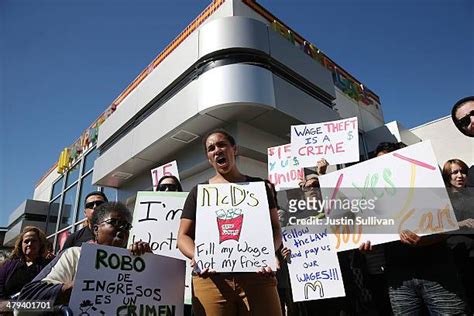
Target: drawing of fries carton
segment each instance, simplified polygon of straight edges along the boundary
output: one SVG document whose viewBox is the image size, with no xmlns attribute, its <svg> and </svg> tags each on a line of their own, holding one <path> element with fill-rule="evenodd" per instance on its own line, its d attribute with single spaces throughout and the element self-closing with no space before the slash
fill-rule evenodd
<svg viewBox="0 0 474 316">
<path fill-rule="evenodd" d="M 217 222 L 219 233 L 219 244 L 227 240 L 234 240 L 239 241 L 243 220 L 242 210 L 238 208 L 226 210 L 221 209 L 216 212 L 217 218 Z"/>
</svg>

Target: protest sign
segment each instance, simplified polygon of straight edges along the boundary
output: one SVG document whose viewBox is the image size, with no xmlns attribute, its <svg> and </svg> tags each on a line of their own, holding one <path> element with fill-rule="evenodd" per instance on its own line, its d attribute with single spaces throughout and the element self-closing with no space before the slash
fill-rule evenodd
<svg viewBox="0 0 474 316">
<path fill-rule="evenodd" d="M 304 177 L 304 171 L 299 165 L 298 159 L 296 157 L 292 157 L 291 144 L 287 144 L 281 146 L 271 147 L 267 149 L 268 157 L 268 178 L 275 186 L 276 191 L 284 190 L 299 187 L 299 183 Z"/>
<path fill-rule="evenodd" d="M 399 233 L 404 230 L 410 230 L 419 235 L 426 235 L 449 231 L 458 230 L 458 225 L 437 164 L 430 142 L 426 141 L 384 155 L 320 177 L 320 183 L 325 211 L 328 218 L 326 224 L 330 224 L 337 238 L 336 249 L 340 251 L 356 248 L 363 242 L 370 240 L 373 245 L 399 240 Z"/>
<path fill-rule="evenodd" d="M 76 275 L 69 305 L 75 315 L 159 315 L 163 314 L 170 315 L 183 315 L 184 279 L 185 261 L 179 260 L 147 253 L 141 256 L 134 256 L 126 249 L 101 245 L 84 243 L 82 247 Z"/>
<path fill-rule="evenodd" d="M 282 238 L 284 246 L 291 250 L 291 257 L 288 264 L 293 300 L 294 302 L 324 299 L 345 296 L 345 291 L 337 255 L 335 248 L 336 240 L 335 235 L 331 234 L 329 228 L 324 225 L 309 225 L 307 226 L 291 226 L 282 228 Z"/>
<path fill-rule="evenodd" d="M 248 183 L 198 185 L 195 243 L 195 258 L 197 271 L 208 268 L 220 272 L 255 272 L 266 266 L 276 269 L 275 253 L 268 201 L 264 182 L 252 182 Z"/>
<path fill-rule="evenodd" d="M 173 161 L 168 163 L 151 170 L 153 189 L 155 191 L 157 191 L 157 188 L 159 180 L 164 176 L 175 176 L 179 181 L 179 175 L 177 163 L 176 161 Z"/>
<path fill-rule="evenodd" d="M 179 251 L 177 243 L 177 237 L 182 209 L 188 193 L 186 192 L 144 192 L 137 192 L 136 202 L 133 215 L 133 227 L 130 233 L 130 245 L 136 241 L 142 240 L 149 243 L 153 253 L 186 261 L 186 293 L 185 300 L 186 304 L 191 304 L 191 277 L 190 260 Z"/>
<path fill-rule="evenodd" d="M 314 167 L 319 159 L 324 158 L 331 165 L 353 162 L 359 161 L 359 143 L 358 124 L 357 117 L 335 121 L 303 125 L 295 125 L 291 126 L 291 141 L 292 155 L 297 158 L 300 163 L 301 167 Z"/>
</svg>

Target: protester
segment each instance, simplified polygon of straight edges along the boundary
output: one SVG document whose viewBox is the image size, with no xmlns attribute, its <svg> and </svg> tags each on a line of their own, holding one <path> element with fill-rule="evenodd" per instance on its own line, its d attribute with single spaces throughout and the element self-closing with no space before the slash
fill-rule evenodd
<svg viewBox="0 0 474 316">
<path fill-rule="evenodd" d="M 183 192 L 182 186 L 180 182 L 176 176 L 164 176 L 159 179 L 157 186 L 157 191 L 166 192 Z M 192 309 L 191 305 L 185 304 L 184 307 L 184 315 L 187 316 L 193 315 Z"/>
<path fill-rule="evenodd" d="M 451 159 L 444 164 L 442 172 L 443 176 L 459 226 L 459 231 L 452 233 L 447 242 L 453 254 L 457 268 L 465 290 L 467 299 L 472 311 L 474 307 L 474 189 L 466 187 L 466 181 L 468 174 L 468 167 L 462 160 L 456 159 Z"/>
<path fill-rule="evenodd" d="M 162 176 L 158 182 L 157 189 L 157 191 L 168 191 L 183 192 L 183 190 L 180 181 L 174 176 Z"/>
<path fill-rule="evenodd" d="M 279 249 L 276 250 L 276 255 L 278 262 L 279 267 L 276 272 L 277 286 L 278 294 L 279 296 L 282 315 L 299 315 L 299 311 L 298 304 L 293 303 L 292 296 L 289 275 L 288 265 L 286 260 L 282 253 L 283 251 L 283 245 L 281 245 Z M 266 185 L 272 194 L 276 207 L 278 211 L 279 222 L 282 227 L 287 225 L 287 222 L 285 222 L 285 215 L 287 212 L 280 207 L 278 202 L 277 193 L 275 185 L 268 180 L 264 180 Z"/>
<path fill-rule="evenodd" d="M 388 289 L 388 286 L 385 273 L 386 266 L 385 253 L 385 244 L 375 246 L 370 252 L 364 252 L 363 257 L 364 262 L 361 264 L 363 268 L 365 281 L 368 289 L 371 295 L 373 305 L 379 316 L 380 315 L 390 315 L 392 312 Z M 388 142 L 382 142 L 377 147 L 374 153 L 376 158 L 396 150 L 400 148 L 399 144 Z"/>
<path fill-rule="evenodd" d="M 425 308 L 431 315 L 466 315 L 467 307 L 463 299 L 464 294 L 457 275 L 455 266 L 443 235 L 433 235 L 422 237 L 408 230 L 400 232 L 400 241 L 385 244 L 385 252 L 387 272 L 387 281 L 389 288 L 389 295 L 394 315 L 420 315 Z M 369 241 L 362 244 L 359 250 L 370 251 L 372 247 Z M 391 152 L 388 147 L 385 153 Z"/>
<path fill-rule="evenodd" d="M 10 259 L 4 262 L 0 269 L 0 299 L 7 299 L 20 292 L 23 286 L 35 278 L 38 273 L 51 261 L 52 257 L 48 255 L 47 242 L 44 232 L 34 226 L 26 226 L 17 239 Z"/>
<path fill-rule="evenodd" d="M 463 98 L 456 102 L 452 109 L 451 115 L 453 122 L 461 133 L 465 135 L 470 137 L 474 137 L 474 96 L 469 96 L 464 98 Z"/>
<path fill-rule="evenodd" d="M 91 221 L 95 208 L 108 201 L 106 195 L 102 192 L 98 191 L 94 191 L 86 195 L 84 204 L 85 206 L 84 212 L 86 219 L 84 227 L 68 236 L 62 248 L 64 250 L 74 246 L 80 247 L 83 242 L 87 242 L 94 239 L 94 234 L 93 236 Z"/>
<path fill-rule="evenodd" d="M 193 276 L 193 310 L 196 315 L 280 315 L 281 313 L 275 278 L 270 267 L 260 269 L 259 273 L 215 273 L 207 269 L 197 272 Z M 206 182 L 206 184 L 252 182 L 264 181 L 260 179 L 241 174 L 237 167 L 236 162 L 237 147 L 234 138 L 224 130 L 213 130 L 202 139 L 209 163 L 214 169 L 216 174 Z M 183 209 L 178 237 L 178 246 L 183 254 L 194 261 L 194 252 L 195 248 L 194 239 L 196 217 L 197 195 L 197 185 L 189 193 Z M 281 233 L 276 206 L 266 185 L 267 197 L 270 209 L 269 214 L 272 226 L 275 250 L 281 246 Z"/>
<path fill-rule="evenodd" d="M 452 109 L 451 114 L 453 122 L 460 132 L 469 137 L 474 137 L 474 96 L 468 96 L 456 102 Z M 474 165 L 471 165 L 467 180 L 467 187 L 474 187 Z"/>
<path fill-rule="evenodd" d="M 68 304 L 73 287 L 81 252 L 81 247 L 74 246 L 64 251 L 53 261 L 31 282 L 24 287 L 20 294 L 19 300 L 52 300 L 57 305 Z M 94 236 L 94 242 L 98 244 L 124 248 L 127 243 L 132 220 L 132 215 L 125 205 L 119 202 L 107 202 L 96 208 L 90 222 Z M 137 241 L 129 248 L 134 255 L 141 255 L 147 252 L 151 253 L 150 247 L 147 242 Z"/>
</svg>

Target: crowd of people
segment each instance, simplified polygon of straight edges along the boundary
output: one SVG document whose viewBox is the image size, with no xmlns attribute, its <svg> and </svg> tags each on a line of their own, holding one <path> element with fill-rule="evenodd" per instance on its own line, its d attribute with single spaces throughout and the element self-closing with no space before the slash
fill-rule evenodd
<svg viewBox="0 0 474 316">
<path fill-rule="evenodd" d="M 192 309 L 185 309 L 185 315 L 407 315 L 468 315 L 474 306 L 474 195 L 469 186 L 473 185 L 474 169 L 461 160 L 453 158 L 444 163 L 441 171 L 460 229 L 448 234 L 436 234 L 422 237 L 411 231 L 400 231 L 400 241 L 374 246 L 368 241 L 363 242 L 357 250 L 338 252 L 346 297 L 293 303 L 288 268 L 291 252 L 282 245 L 281 227 L 288 225 L 288 211 L 279 206 L 277 193 L 272 182 L 240 173 L 236 161 L 238 148 L 234 138 L 223 129 L 210 131 L 203 139 L 203 147 L 209 162 L 215 173 L 205 184 L 265 182 L 273 240 L 278 264 L 277 272 L 266 266 L 253 273 L 218 273 L 210 269 L 199 270 L 195 265 L 195 233 L 197 210 L 197 185 L 191 189 L 183 207 L 178 236 L 178 249 L 190 259 L 193 267 L 192 286 Z M 85 226 L 68 237 L 59 254 L 55 257 L 42 230 L 32 226 L 25 227 L 16 241 L 11 257 L 0 265 L 0 312 L 6 312 L 5 302 L 12 300 L 50 300 L 59 306 L 67 306 L 72 290 L 83 243 L 94 243 L 124 248 L 127 244 L 132 226 L 132 214 L 121 202 L 109 202 L 104 193 L 90 192 L 85 198 Z M 287 198 L 308 199 L 321 198 L 318 178 L 327 172 L 328 162 L 321 158 L 316 164 L 314 171 L 301 180 L 299 189 L 287 192 Z M 452 111 L 453 122 L 464 135 L 474 138 L 474 97 L 467 97 L 456 103 Z M 175 176 L 164 176 L 157 183 L 157 191 L 183 191 L 180 181 Z M 128 247 L 132 253 L 138 256 L 151 251 L 147 242 L 137 241 Z M 380 156 L 400 148 L 397 143 L 380 143 L 373 156 Z M 297 212 L 298 217 L 324 216 L 324 211 Z"/>
</svg>

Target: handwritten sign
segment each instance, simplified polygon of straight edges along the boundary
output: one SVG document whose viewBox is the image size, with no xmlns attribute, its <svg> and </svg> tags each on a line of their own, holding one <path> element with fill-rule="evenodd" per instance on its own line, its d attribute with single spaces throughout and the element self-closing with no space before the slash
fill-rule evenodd
<svg viewBox="0 0 474 316">
<path fill-rule="evenodd" d="M 280 146 L 272 147 L 268 148 L 268 180 L 274 184 L 277 191 L 294 188 L 298 188 L 300 180 L 304 178 L 304 171 L 299 165 L 298 159 L 292 156 L 291 144 L 287 144 Z"/>
<path fill-rule="evenodd" d="M 276 269 L 275 254 L 268 202 L 264 182 L 250 182 L 252 183 L 198 185 L 195 247 L 196 267 L 198 271 L 208 268 L 220 272 L 255 272 L 266 266 Z"/>
<path fill-rule="evenodd" d="M 297 158 L 302 167 L 314 167 L 318 161 L 322 158 L 326 159 L 330 165 L 359 161 L 359 143 L 358 124 L 357 117 L 335 121 L 304 125 L 295 125 L 291 126 L 291 141 L 292 155 Z"/>
<path fill-rule="evenodd" d="M 392 241 L 399 240 L 399 233 L 403 230 L 410 230 L 420 235 L 426 235 L 450 231 L 458 229 L 458 225 L 430 142 L 426 141 L 384 155 L 320 177 L 322 195 L 326 199 L 325 212 L 329 218 L 328 223 L 337 237 L 336 250 L 341 251 L 359 247 L 360 243 L 369 240 L 375 245 Z M 343 208 L 346 204 L 350 208 Z"/>
<path fill-rule="evenodd" d="M 307 226 L 291 226 L 282 228 L 282 237 L 284 246 L 291 250 L 291 259 L 288 265 L 293 298 L 294 302 L 324 299 L 345 296 L 345 291 L 339 264 L 335 247 L 336 239 L 334 235 L 330 233 L 330 229 L 324 225 L 309 225 Z"/>
<path fill-rule="evenodd" d="M 156 254 L 186 261 L 186 291 L 185 300 L 186 304 L 191 304 L 192 293 L 191 292 L 191 275 L 190 260 L 179 251 L 177 243 L 177 237 L 182 209 L 188 193 L 186 192 L 144 192 L 138 192 L 134 210 L 133 223 L 133 228 L 130 234 L 129 244 L 142 240 L 148 242 L 153 252 Z"/>
<path fill-rule="evenodd" d="M 176 161 L 173 161 L 168 163 L 151 170 L 153 189 L 155 191 L 157 191 L 157 188 L 159 180 L 164 176 L 175 176 L 179 181 L 179 175 L 177 163 Z"/>
<path fill-rule="evenodd" d="M 69 306 L 75 315 L 159 315 L 163 314 L 170 315 L 183 315 L 184 279 L 185 261 L 149 254 L 141 256 L 132 256 L 127 249 L 93 244 L 83 244 Z"/>
</svg>

